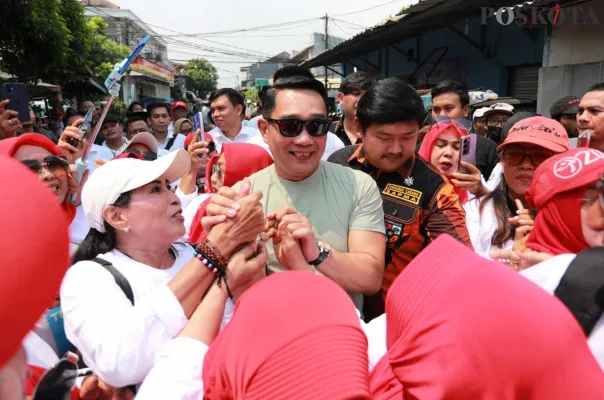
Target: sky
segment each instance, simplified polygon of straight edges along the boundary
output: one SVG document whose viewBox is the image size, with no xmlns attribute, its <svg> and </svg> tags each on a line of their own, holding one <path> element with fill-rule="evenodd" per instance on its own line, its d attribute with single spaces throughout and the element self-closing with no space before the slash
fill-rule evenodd
<svg viewBox="0 0 604 400">
<path fill-rule="evenodd" d="M 284 51 L 300 50 L 310 44 L 312 32 L 323 32 L 325 22 L 320 18 L 326 14 L 330 15 L 329 34 L 347 39 L 397 14 L 402 7 L 417 3 L 418 0 L 300 0 L 287 1 L 263 0 L 248 1 L 234 0 L 174 0 L 160 1 L 138 0 L 111 0 L 124 9 L 130 9 L 168 42 L 169 58 L 175 61 L 183 61 L 197 57 L 204 57 L 213 63 L 219 74 L 219 87 L 237 87 L 237 82 L 242 79 L 241 67 L 260 61 Z M 246 30 L 242 32 L 231 32 L 237 30 Z"/>
</svg>

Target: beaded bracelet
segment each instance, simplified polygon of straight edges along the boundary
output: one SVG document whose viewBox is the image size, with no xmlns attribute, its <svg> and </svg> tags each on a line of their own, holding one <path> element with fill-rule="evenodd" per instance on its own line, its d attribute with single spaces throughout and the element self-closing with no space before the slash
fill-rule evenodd
<svg viewBox="0 0 604 400">
<path fill-rule="evenodd" d="M 202 262 L 203 266 L 204 265 L 213 272 L 216 278 L 218 287 L 221 287 L 222 282 L 224 282 L 230 299 L 234 298 L 227 283 L 226 268 L 218 262 L 215 254 L 211 252 L 204 251 L 203 246 L 198 245 L 195 249 L 193 256 L 198 259 Z"/>
</svg>

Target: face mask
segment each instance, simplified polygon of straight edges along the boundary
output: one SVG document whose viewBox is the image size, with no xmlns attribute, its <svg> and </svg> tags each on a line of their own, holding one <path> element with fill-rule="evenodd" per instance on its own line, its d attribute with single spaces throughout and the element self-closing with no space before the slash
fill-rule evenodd
<svg viewBox="0 0 604 400">
<path fill-rule="evenodd" d="M 487 134 L 485 135 L 496 143 L 496 144 L 500 144 L 502 140 L 502 127 L 491 127 L 490 125 L 487 129 Z"/>
</svg>

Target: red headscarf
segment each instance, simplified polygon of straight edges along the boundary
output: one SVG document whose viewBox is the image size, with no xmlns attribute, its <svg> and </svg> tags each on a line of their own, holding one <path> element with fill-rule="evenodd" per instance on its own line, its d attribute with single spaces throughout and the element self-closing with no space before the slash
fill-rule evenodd
<svg viewBox="0 0 604 400">
<path fill-rule="evenodd" d="M 62 150 L 49 139 L 42 135 L 37 133 L 27 133 L 17 137 L 6 139 L 0 141 L 0 155 L 5 155 L 13 158 L 19 148 L 25 145 L 29 145 L 42 148 L 57 156 L 64 156 Z M 70 223 L 74 218 L 76 213 L 76 209 L 69 201 L 69 196 L 66 197 L 62 205 L 64 211 L 68 218 Z"/>
<path fill-rule="evenodd" d="M 539 211 L 534 222 L 534 226 L 526 243 L 527 247 L 533 250 L 554 255 L 569 253 L 576 254 L 590 247 L 583 235 L 581 217 L 581 200 L 588 186 L 598 180 L 604 170 L 604 154 L 596 149 L 576 148 L 554 156 L 550 158 L 540 165 L 535 172 L 531 187 L 526 194 L 527 201 Z"/>
<path fill-rule="evenodd" d="M 257 283 L 241 296 L 235 307 L 233 318 L 212 344 L 204 360 L 203 375 L 204 399 L 284 400 L 289 399 L 369 399 L 367 340 L 362 330 L 351 299 L 339 286 L 329 279 L 309 272 L 289 271 L 269 276 Z"/>
<path fill-rule="evenodd" d="M 0 155 L 0 174 L 4 186 L 11 190 L 4 190 L 0 199 L 0 241 L 2 245 L 0 249 L 0 320 L 3 326 L 0 344 L 0 367 L 13 356 L 23 338 L 56 296 L 63 276 L 69 264 L 69 247 L 68 224 L 55 197 L 42 182 L 24 166 L 16 160 Z"/>
<path fill-rule="evenodd" d="M 587 346 L 584 334 L 574 318 L 561 302 L 510 269 L 479 256 L 449 236 L 441 235 L 411 262 L 393 283 L 386 300 L 387 336 L 388 351 L 372 372 L 371 389 L 374 399 L 502 399 L 604 399 L 604 375 Z"/>
<path fill-rule="evenodd" d="M 469 132 L 459 127 L 454 123 L 444 125 L 434 124 L 424 138 L 419 149 L 418 154 L 431 164 L 431 155 L 437 140 L 445 133 L 450 130 L 458 135 L 458 139 L 469 134 Z M 461 203 L 463 204 L 468 201 L 468 194 L 467 190 L 455 187 L 455 191 L 458 195 Z"/>
<path fill-rule="evenodd" d="M 227 143 L 222 146 L 221 153 L 214 156 L 210 159 L 206 168 L 205 188 L 207 193 L 214 193 L 215 191 L 211 185 L 212 168 L 218 161 L 223 153 L 225 160 L 224 175 L 224 186 L 229 187 L 257 172 L 273 164 L 273 160 L 266 150 L 259 146 L 246 143 Z M 201 224 L 201 220 L 206 214 L 206 210 L 211 198 L 208 198 L 201 204 L 194 217 L 191 225 L 189 241 L 195 243 L 202 241 L 206 235 Z"/>
</svg>

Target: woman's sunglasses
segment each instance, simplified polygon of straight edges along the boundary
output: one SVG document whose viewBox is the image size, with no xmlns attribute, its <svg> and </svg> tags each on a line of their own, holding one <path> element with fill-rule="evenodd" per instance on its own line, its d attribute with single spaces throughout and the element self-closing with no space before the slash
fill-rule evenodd
<svg viewBox="0 0 604 400">
<path fill-rule="evenodd" d="M 33 172 L 37 174 L 42 174 L 43 169 L 47 169 L 50 173 L 54 173 L 60 170 L 64 170 L 69 167 L 69 163 L 65 156 L 58 156 L 52 155 L 44 158 L 43 162 L 36 160 L 23 160 L 22 163 L 29 169 Z"/>
<path fill-rule="evenodd" d="M 267 118 L 268 122 L 276 124 L 279 129 L 281 135 L 288 138 L 297 137 L 302 131 L 305 126 L 310 136 L 317 137 L 325 136 L 328 132 L 332 121 L 328 118 L 318 118 L 306 120 L 303 120 L 295 118 L 277 119 Z"/>
<path fill-rule="evenodd" d="M 458 129 L 469 133 L 472 127 L 470 120 L 449 118 L 450 117 L 437 116 L 434 122 L 434 124 L 440 127 L 448 126 L 452 124 L 458 128 Z"/>
<path fill-rule="evenodd" d="M 549 158 L 553 156 L 553 153 L 551 152 L 540 150 L 526 150 L 522 148 L 506 148 L 502 152 L 500 157 L 502 162 L 508 166 L 517 166 L 521 165 L 524 161 L 527 156 L 534 167 L 538 167 L 540 165 Z"/>
<path fill-rule="evenodd" d="M 144 160 L 149 161 L 153 161 L 157 159 L 157 153 L 149 152 L 142 152 L 138 150 L 134 149 L 130 149 L 132 150 L 128 150 L 127 153 L 131 153 L 136 154 L 142 157 Z"/>
</svg>

